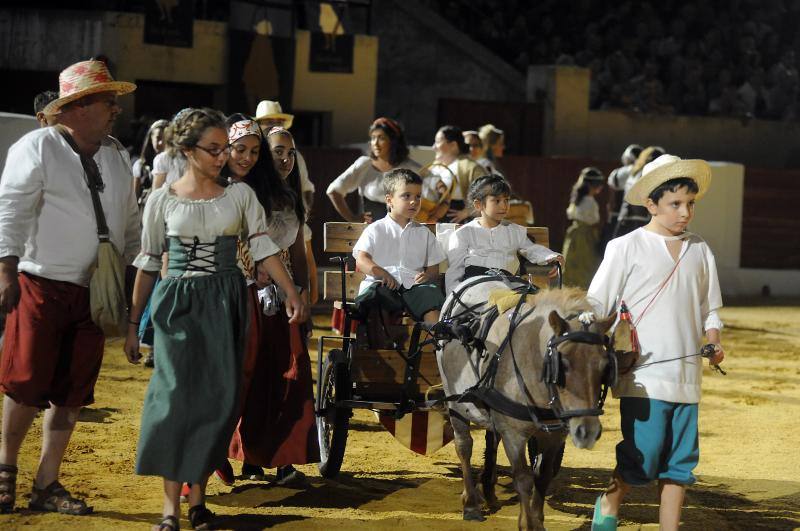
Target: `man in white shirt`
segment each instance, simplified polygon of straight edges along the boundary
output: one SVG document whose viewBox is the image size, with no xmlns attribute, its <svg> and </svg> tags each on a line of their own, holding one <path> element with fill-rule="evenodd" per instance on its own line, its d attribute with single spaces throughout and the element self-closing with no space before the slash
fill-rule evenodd
<svg viewBox="0 0 800 531">
<path fill-rule="evenodd" d="M 93 392 L 103 356 L 104 338 L 102 331 L 91 321 L 88 286 L 98 249 L 98 227 L 83 166 L 79 156 L 63 135 L 70 135 L 81 156 L 91 158 L 98 166 L 104 185 L 99 195 L 112 242 L 130 261 L 139 248 L 138 212 L 128 154 L 116 140 L 108 136 L 120 109 L 116 97 L 134 91 L 135 84 L 114 81 L 101 61 L 83 61 L 66 68 L 59 77 L 61 95 L 44 110 L 45 115 L 57 115 L 61 129 L 51 126 L 26 134 L 10 148 L 0 183 L 0 311 L 8 313 L 5 350 L 0 368 L 0 390 L 5 393 L 3 412 L 3 431 L 0 451 L 0 501 L 0 513 L 14 510 L 18 452 L 38 409 L 45 409 L 41 460 L 30 498 L 29 509 L 81 515 L 92 511 L 85 502 L 70 495 L 58 481 L 59 468 L 81 407 L 93 402 Z"/>
</svg>

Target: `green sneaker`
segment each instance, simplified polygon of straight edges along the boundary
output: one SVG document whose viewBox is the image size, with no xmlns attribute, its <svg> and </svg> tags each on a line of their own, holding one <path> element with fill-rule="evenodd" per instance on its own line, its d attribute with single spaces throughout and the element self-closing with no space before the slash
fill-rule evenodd
<svg viewBox="0 0 800 531">
<path fill-rule="evenodd" d="M 603 515 L 601 509 L 601 503 L 602 495 L 597 498 L 595 505 L 591 527 L 591 531 L 615 531 L 617 528 L 617 517 L 609 515 Z"/>
</svg>

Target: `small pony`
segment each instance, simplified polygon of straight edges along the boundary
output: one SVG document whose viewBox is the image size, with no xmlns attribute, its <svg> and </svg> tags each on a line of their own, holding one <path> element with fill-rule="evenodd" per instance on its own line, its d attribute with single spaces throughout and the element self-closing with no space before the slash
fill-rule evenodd
<svg viewBox="0 0 800 531">
<path fill-rule="evenodd" d="M 483 505 L 494 511 L 498 505 L 494 490 L 496 479 L 494 460 L 488 461 L 482 475 L 483 495 L 477 489 L 471 474 L 472 441 L 470 422 L 494 432 L 494 448 L 487 448 L 487 454 L 495 451 L 500 438 L 512 467 L 513 484 L 520 501 L 519 529 L 543 529 L 545 492 L 557 469 L 567 432 L 577 448 L 592 448 L 602 431 L 599 419 L 607 390 L 616 383 L 617 358 L 608 347 L 607 333 L 616 320 L 616 314 L 597 321 L 583 291 L 572 288 L 537 292 L 521 279 L 482 276 L 466 280 L 448 296 L 443 308 L 441 324 L 448 326 L 458 340 L 447 340 L 437 351 L 437 358 L 463 475 L 464 489 L 462 495 L 464 520 L 483 520 Z M 490 293 L 509 288 L 521 294 L 513 307 L 489 305 Z M 525 457 L 530 438 L 534 438 L 541 458 L 536 479 Z"/>
</svg>

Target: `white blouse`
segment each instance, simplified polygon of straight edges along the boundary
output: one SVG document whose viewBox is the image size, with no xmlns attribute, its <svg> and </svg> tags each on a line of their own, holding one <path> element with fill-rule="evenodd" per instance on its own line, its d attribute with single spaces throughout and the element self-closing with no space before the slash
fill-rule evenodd
<svg viewBox="0 0 800 531">
<path fill-rule="evenodd" d="M 133 265 L 148 272 L 161 270 L 162 254 L 166 249 L 166 237 L 178 237 L 185 243 L 191 243 L 195 236 L 202 243 L 213 243 L 218 236 L 233 236 L 248 235 L 248 244 L 254 261 L 259 261 L 280 251 L 279 247 L 268 236 L 265 214 L 252 188 L 243 184 L 235 184 L 225 187 L 220 195 L 212 199 L 196 200 L 178 197 L 168 184 L 150 194 L 144 210 L 141 250 Z M 202 271 L 186 271 L 184 277 L 209 274 Z"/>
<path fill-rule="evenodd" d="M 151 173 L 166 174 L 164 184 L 168 185 L 176 181 L 182 176 L 185 171 L 186 165 L 186 159 L 181 153 L 177 153 L 173 156 L 167 150 L 156 155 L 153 161 L 153 166 Z"/>
<path fill-rule="evenodd" d="M 447 254 L 449 265 L 445 275 L 446 292 L 450 292 L 462 278 L 468 265 L 502 269 L 515 274 L 519 267 L 518 252 L 533 263 L 543 265 L 557 258 L 559 254 L 541 245 L 530 242 L 525 227 L 506 221 L 491 229 L 480 226 L 479 219 L 475 219 L 456 230 L 449 238 Z"/>
<path fill-rule="evenodd" d="M 670 278 L 675 263 L 666 245 L 668 238 L 639 227 L 632 232 L 609 242 L 602 262 L 589 287 L 588 296 L 598 315 L 606 316 L 617 308 L 618 301 L 624 300 L 636 325 L 642 353 L 637 365 L 695 354 L 700 351 L 704 330 L 723 328 L 717 313 L 722 301 L 714 257 L 706 242 L 698 236 L 688 232 L 678 238 L 683 240 L 678 266 Z M 671 361 L 665 361 L 634 370 L 621 378 L 614 390 L 614 396 L 645 397 L 680 403 L 696 403 L 700 401 L 703 358 L 697 356 Z M 669 280 L 657 297 L 653 298 L 668 276 Z"/>
<path fill-rule="evenodd" d="M 267 234 L 274 243 L 283 250 L 289 249 L 294 243 L 301 225 L 293 208 L 288 207 L 280 211 L 273 211 L 271 216 L 267 218 Z"/>
<path fill-rule="evenodd" d="M 385 194 L 382 184 L 383 173 L 374 167 L 371 158 L 367 156 L 361 156 L 328 186 L 326 193 L 337 192 L 346 195 L 358 189 L 361 196 L 369 200 L 381 203 L 385 201 Z M 420 170 L 420 165 L 411 159 L 406 159 L 394 168 L 406 168 L 416 171 Z"/>
<path fill-rule="evenodd" d="M 585 195 L 581 200 L 577 206 L 571 202 L 566 212 L 568 220 L 576 220 L 591 225 L 596 225 L 600 220 L 600 215 L 599 206 L 595 198 L 589 195 Z"/>
</svg>

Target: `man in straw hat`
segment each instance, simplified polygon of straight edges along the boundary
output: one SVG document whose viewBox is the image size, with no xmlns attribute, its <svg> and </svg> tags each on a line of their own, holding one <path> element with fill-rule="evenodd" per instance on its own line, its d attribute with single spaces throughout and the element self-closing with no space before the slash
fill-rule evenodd
<svg viewBox="0 0 800 531">
<path fill-rule="evenodd" d="M 641 178 L 628 190 L 625 198 L 630 204 L 645 207 L 651 218 L 646 225 L 609 242 L 603 261 L 589 288 L 588 296 L 600 316 L 616 311 L 618 304 L 627 303 L 638 335 L 640 357 L 630 370 L 621 375 L 612 393 L 620 400 L 622 441 L 616 447 L 617 464 L 609 488 L 596 500 L 592 529 L 616 529 L 619 507 L 631 486 L 644 485 L 654 480 L 659 481 L 661 529 L 678 530 L 685 488 L 695 482 L 693 472 L 699 457 L 697 417 L 701 390 L 702 367 L 701 348 L 704 340 L 715 346 L 709 362 L 718 365 L 725 356 L 720 343 L 721 321 L 717 312 L 722 303 L 714 257 L 704 239 L 687 231 L 697 201 L 707 193 L 711 178 L 710 166 L 704 160 L 685 160 L 665 154 L 644 166 Z"/>
<path fill-rule="evenodd" d="M 81 157 L 98 165 L 103 184 L 99 194 L 112 242 L 130 261 L 139 248 L 138 212 L 127 152 L 109 134 L 120 110 L 116 97 L 134 91 L 133 83 L 114 81 L 102 61 L 82 61 L 67 68 L 59 75 L 60 96 L 45 107 L 44 115 L 58 117 L 59 126 L 43 128 L 26 134 L 10 148 L 0 183 L 0 311 L 8 313 L 5 348 L 0 366 L 0 390 L 5 393 L 0 448 L 0 513 L 14 510 L 18 452 L 38 410 L 44 409 L 42 454 L 29 502 L 30 509 L 80 515 L 92 512 L 85 502 L 72 496 L 58 481 L 60 465 L 82 406 L 93 403 L 93 390 L 100 368 L 104 345 L 103 332 L 91 321 L 88 287 L 98 250 L 98 227 Z"/>
</svg>

